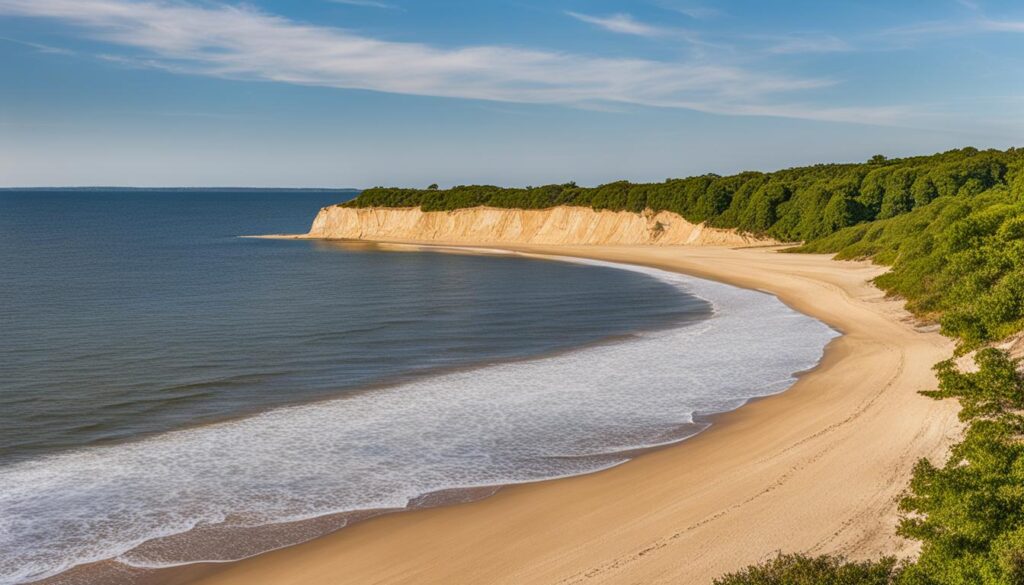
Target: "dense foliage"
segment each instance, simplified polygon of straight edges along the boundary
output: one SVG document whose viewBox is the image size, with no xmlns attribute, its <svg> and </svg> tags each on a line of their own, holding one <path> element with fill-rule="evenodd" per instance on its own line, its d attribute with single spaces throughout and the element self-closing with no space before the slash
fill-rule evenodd
<svg viewBox="0 0 1024 585">
<path fill-rule="evenodd" d="M 731 176 L 705 175 L 650 184 L 636 184 L 623 181 L 590 188 L 567 184 L 520 188 L 504 188 L 492 186 L 460 186 L 441 191 L 433 184 L 430 189 L 371 188 L 345 206 L 421 207 L 426 212 L 480 206 L 535 209 L 566 205 L 639 212 L 649 209 L 673 211 L 694 222 L 772 236 L 782 241 L 810 241 L 859 223 L 899 216 L 942 197 L 968 199 L 991 188 L 1020 180 L 1024 159 L 1024 150 L 1013 149 L 1002 151 L 967 148 L 930 156 L 888 160 L 880 156 L 862 164 L 825 164 L 766 173 L 746 172 Z"/>
<path fill-rule="evenodd" d="M 972 373 L 959 372 L 950 360 L 936 366 L 940 382 L 940 390 L 928 394 L 938 398 L 959 398 L 963 407 L 960 417 L 970 423 L 964 440 L 953 448 L 950 458 L 942 467 L 936 467 L 924 459 L 917 464 L 908 494 L 900 504 L 906 514 L 898 531 L 903 535 L 923 542 L 922 554 L 917 562 L 907 568 L 901 582 L 910 585 L 948 585 L 968 583 L 983 585 L 1018 585 L 1024 582 L 1024 418 L 1020 413 L 1024 406 L 1024 381 L 1017 370 L 1017 364 L 1001 351 L 988 347 L 974 356 L 980 370 Z"/>
<path fill-rule="evenodd" d="M 840 557 L 821 556 L 817 557 L 809 557 L 801 555 L 781 555 L 763 564 L 749 567 L 739 572 L 727 575 L 715 580 L 713 585 L 892 585 L 896 583 L 902 569 L 892 557 L 875 562 L 848 562 Z"/>
<path fill-rule="evenodd" d="M 1024 328 L 1024 197 L 1003 185 L 973 197 L 942 198 L 902 216 L 849 228 L 803 246 L 799 251 L 838 252 L 840 258 L 872 257 L 877 262 L 893 265 L 893 270 L 875 280 L 882 289 L 907 299 L 907 308 L 921 316 L 938 318 L 945 334 L 963 340 L 965 349 L 1005 337 Z"/>
<path fill-rule="evenodd" d="M 850 563 L 837 558 L 788 555 L 717 580 L 716 585 L 882 584 L 919 585 L 1021 585 L 1024 581 L 1024 415 L 1024 380 L 1018 371 L 1018 364 L 1001 351 L 989 347 L 976 353 L 977 372 L 960 372 L 950 360 L 936 365 L 940 384 L 937 391 L 926 393 L 935 398 L 958 398 L 963 406 L 960 417 L 969 423 L 964 440 L 953 448 L 950 459 L 940 468 L 923 459 L 916 465 L 910 487 L 900 506 L 904 515 L 898 533 L 923 542 L 922 553 L 916 561 L 899 567 L 890 558 L 875 562 Z"/>
</svg>

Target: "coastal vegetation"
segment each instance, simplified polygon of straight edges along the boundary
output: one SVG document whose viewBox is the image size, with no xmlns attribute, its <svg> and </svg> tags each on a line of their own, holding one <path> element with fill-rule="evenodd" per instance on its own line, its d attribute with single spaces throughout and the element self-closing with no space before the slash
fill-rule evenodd
<svg viewBox="0 0 1024 585">
<path fill-rule="evenodd" d="M 902 572 L 902 566 L 898 564 L 895 558 L 890 557 L 877 561 L 851 562 L 837 556 L 825 556 L 811 557 L 795 554 L 780 555 L 764 564 L 747 567 L 743 570 L 715 580 L 713 585 L 892 585 Z"/>
<path fill-rule="evenodd" d="M 919 316 L 939 320 L 944 334 L 962 340 L 962 349 L 969 349 L 1024 329 L 1024 192 L 1000 185 L 975 196 L 942 198 L 904 215 L 848 228 L 807 244 L 797 250 L 809 252 L 837 252 L 840 259 L 869 258 L 893 268 L 875 281 L 881 289 L 907 299 L 907 308 Z"/>
<path fill-rule="evenodd" d="M 540 209 L 563 205 L 580 206 L 601 210 L 641 212 L 645 210 L 675 212 L 691 222 L 771 236 L 782 241 L 810 241 L 825 237 L 846 227 L 900 216 L 943 198 L 968 199 L 997 187 L 1024 189 L 1024 149 L 1011 149 L 1004 151 L 966 148 L 934 155 L 889 160 L 879 155 L 862 164 L 824 164 L 765 173 L 745 172 L 729 176 L 710 174 L 647 184 L 621 181 L 594 187 L 580 187 L 573 183 L 520 188 L 506 188 L 483 185 L 420 189 L 375 187 L 362 192 L 359 197 L 343 205 L 354 207 L 418 207 L 427 212 L 482 206 L 505 208 Z"/>
<path fill-rule="evenodd" d="M 1018 363 L 1001 350 L 986 347 L 974 356 L 978 371 L 962 372 L 951 359 L 936 365 L 940 388 L 926 394 L 937 399 L 958 398 L 962 406 L 960 418 L 969 423 L 963 441 L 953 447 L 949 459 L 939 468 L 924 458 L 916 464 L 909 488 L 899 504 L 903 517 L 897 533 L 922 542 L 921 555 L 914 561 L 897 565 L 890 557 L 877 561 L 848 562 L 836 557 L 781 556 L 773 560 L 718 579 L 715 585 L 796 585 L 806 583 L 928 585 L 1019 585 L 1024 582 L 1024 403 L 1024 382 Z"/>
<path fill-rule="evenodd" d="M 991 183 L 966 181 L 954 194 L 949 190 L 925 201 L 912 197 L 915 205 L 901 213 L 857 223 L 807 241 L 792 252 L 835 252 L 840 259 L 868 258 L 892 268 L 874 281 L 882 290 L 906 300 L 908 310 L 923 318 L 939 321 L 943 333 L 959 340 L 958 354 L 977 349 L 973 359 L 978 371 L 962 372 L 951 359 L 935 365 L 940 388 L 925 394 L 937 399 L 954 398 L 961 402 L 960 418 L 968 424 L 963 440 L 953 447 L 949 459 L 941 468 L 924 459 L 918 462 L 900 508 L 903 515 L 898 534 L 922 542 L 922 554 L 913 562 L 893 566 L 891 558 L 875 562 L 849 563 L 833 557 L 788 556 L 721 578 L 718 585 L 756 585 L 799 583 L 803 577 L 817 583 L 892 583 L 902 585 L 1020 585 L 1024 580 L 1024 385 L 1019 362 L 989 344 L 1024 330 L 1024 179 L 1018 151 L 1012 151 L 1002 178 Z M 850 573 L 863 575 L 855 581 L 847 581 Z"/>
<path fill-rule="evenodd" d="M 936 365 L 939 389 L 924 393 L 936 399 L 959 399 L 967 431 L 942 467 L 921 459 L 900 505 L 899 535 L 922 542 L 918 559 L 900 563 L 891 558 L 854 562 L 831 556 L 785 555 L 716 580 L 716 585 L 887 584 L 910 585 L 1024 585 L 1024 384 L 1019 363 L 990 344 L 1024 330 L 1024 149 L 984 150 L 966 148 L 934 155 L 890 160 L 878 155 L 864 163 L 817 165 L 768 173 L 746 172 L 730 176 L 705 175 L 650 184 L 618 182 L 587 189 L 571 183 L 514 189 L 485 186 L 460 186 L 447 190 L 371 188 L 345 206 L 419 207 L 428 212 L 478 206 L 537 209 L 565 205 L 622 211 L 672 211 L 693 222 L 801 243 L 790 252 L 836 253 L 840 259 L 869 259 L 892 268 L 875 281 L 887 293 L 905 299 L 909 310 L 922 319 L 939 322 L 943 333 L 959 341 L 958 354 L 974 351 L 975 371 L 961 371 L 951 359 Z"/>
</svg>

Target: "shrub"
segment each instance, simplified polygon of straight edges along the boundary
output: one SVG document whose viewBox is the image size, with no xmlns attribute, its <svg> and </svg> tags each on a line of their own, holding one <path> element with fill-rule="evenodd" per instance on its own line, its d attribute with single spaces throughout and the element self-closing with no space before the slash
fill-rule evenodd
<svg viewBox="0 0 1024 585">
<path fill-rule="evenodd" d="M 894 558 L 889 557 L 876 561 L 849 562 L 841 557 L 829 556 L 812 557 L 794 554 L 779 556 L 763 564 L 751 566 L 741 571 L 723 576 L 714 581 L 714 585 L 890 585 L 896 583 L 901 571 L 901 567 Z"/>
</svg>

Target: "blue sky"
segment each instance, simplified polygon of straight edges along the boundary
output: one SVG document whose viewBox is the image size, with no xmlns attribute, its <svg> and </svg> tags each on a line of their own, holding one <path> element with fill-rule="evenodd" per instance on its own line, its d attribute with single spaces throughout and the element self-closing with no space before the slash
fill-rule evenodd
<svg viewBox="0 0 1024 585">
<path fill-rule="evenodd" d="M 1024 143 L 1024 4 L 978 0 L 785 2 L 658 0 L 253 0 L 244 3 L 209 0 L 0 0 L 0 185 L 176 185 L 350 186 L 488 183 L 518 185 L 569 181 L 592 185 L 617 179 L 652 180 L 703 173 L 776 168 L 817 162 L 862 160 L 877 152 L 892 156 L 929 153 L 967 145 L 1003 148 Z"/>
</svg>

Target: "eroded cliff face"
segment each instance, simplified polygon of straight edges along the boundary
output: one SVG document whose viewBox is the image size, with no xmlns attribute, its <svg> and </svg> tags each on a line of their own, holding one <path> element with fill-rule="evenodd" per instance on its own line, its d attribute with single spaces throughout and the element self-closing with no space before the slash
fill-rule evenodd
<svg viewBox="0 0 1024 585">
<path fill-rule="evenodd" d="M 682 245 L 735 247 L 774 244 L 773 240 L 753 237 L 726 230 L 696 225 L 673 213 L 595 211 L 589 208 L 564 206 L 541 210 L 507 209 L 484 207 L 432 212 L 424 212 L 418 208 L 351 208 L 332 206 L 321 210 L 315 219 L 308 236 L 314 238 L 453 243 L 468 244 L 617 245 Z"/>
</svg>

